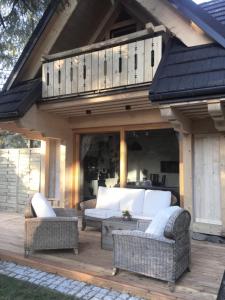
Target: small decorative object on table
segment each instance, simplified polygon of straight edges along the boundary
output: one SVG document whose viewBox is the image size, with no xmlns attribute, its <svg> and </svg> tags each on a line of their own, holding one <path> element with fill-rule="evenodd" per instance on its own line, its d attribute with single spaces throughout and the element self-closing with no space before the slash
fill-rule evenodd
<svg viewBox="0 0 225 300">
<path fill-rule="evenodd" d="M 129 211 L 127 210 L 123 210 L 125 211 L 122 211 L 123 220 L 128 221 L 129 221 L 133 218 L 132 217 Z"/>
</svg>

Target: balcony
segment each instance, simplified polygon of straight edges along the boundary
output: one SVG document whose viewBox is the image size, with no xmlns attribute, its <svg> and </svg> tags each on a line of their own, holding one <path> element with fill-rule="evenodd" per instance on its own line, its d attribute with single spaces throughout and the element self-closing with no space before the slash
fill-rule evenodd
<svg viewBox="0 0 225 300">
<path fill-rule="evenodd" d="M 50 99 L 81 95 L 85 93 L 100 93 L 103 91 L 144 84 L 151 82 L 154 76 L 162 56 L 162 35 L 149 38 L 149 32 L 144 37 L 143 33 L 147 30 L 142 31 L 135 33 L 136 39 L 121 37 L 65 52 L 52 55 L 45 57 L 45 61 L 42 68 L 42 96 L 45 100 Z M 133 34 L 128 35 L 133 37 Z M 139 40 L 137 37 L 139 34 Z"/>
</svg>

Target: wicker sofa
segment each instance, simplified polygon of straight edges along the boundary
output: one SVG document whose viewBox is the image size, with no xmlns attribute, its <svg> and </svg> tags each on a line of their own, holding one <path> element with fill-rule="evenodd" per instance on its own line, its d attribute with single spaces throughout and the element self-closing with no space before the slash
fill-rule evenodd
<svg viewBox="0 0 225 300">
<path fill-rule="evenodd" d="M 56 217 L 50 218 L 39 218 L 34 214 L 30 201 L 25 210 L 25 231 L 24 250 L 24 254 L 27 258 L 31 252 L 35 250 L 65 249 L 74 249 L 74 254 L 78 254 L 78 219 L 74 209 L 54 208 L 55 214 L 56 212 Z"/>
<path fill-rule="evenodd" d="M 115 275 L 119 269 L 126 270 L 163 280 L 168 281 L 173 289 L 175 281 L 182 275 L 185 270 L 189 270 L 190 266 L 190 252 L 191 248 L 190 243 L 190 237 L 189 230 L 191 217 L 189 211 L 182 209 L 180 209 L 171 215 L 165 227 L 164 234 L 163 236 L 156 236 L 140 231 L 116 230 L 112 232 L 113 238 L 113 267 L 114 265 L 113 275 Z"/>
<path fill-rule="evenodd" d="M 112 217 L 122 217 L 122 210 L 129 210 L 133 218 L 137 219 L 142 220 L 148 224 L 157 213 L 162 209 L 171 205 L 172 201 L 172 195 L 170 191 L 148 190 L 141 189 L 121 188 L 115 188 L 99 187 L 98 192 L 97 199 L 94 199 L 81 202 L 80 205 L 82 213 L 82 231 L 88 226 L 94 227 L 101 228 L 102 220 Z"/>
</svg>

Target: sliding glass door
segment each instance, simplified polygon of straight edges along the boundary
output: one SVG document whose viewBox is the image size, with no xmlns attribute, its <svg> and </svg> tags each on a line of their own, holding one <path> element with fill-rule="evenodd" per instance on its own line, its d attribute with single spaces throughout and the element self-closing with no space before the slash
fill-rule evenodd
<svg viewBox="0 0 225 300">
<path fill-rule="evenodd" d="M 179 134 L 172 129 L 158 129 L 134 130 L 124 127 L 119 132 L 105 133 L 81 134 L 79 140 L 79 173 L 79 184 L 76 189 L 78 191 L 77 197 L 80 201 L 91 199 L 96 197 L 99 186 L 113 187 L 117 186 L 138 187 L 155 189 L 170 190 L 179 198 Z"/>
<path fill-rule="evenodd" d="M 120 163 L 120 138 L 119 133 L 108 133 L 106 134 L 85 134 L 81 136 L 80 155 L 81 164 L 80 177 L 81 186 L 80 195 L 81 200 L 87 200 L 96 197 L 98 188 L 100 186 L 104 186 L 111 187 L 119 185 Z"/>
<path fill-rule="evenodd" d="M 157 189 L 170 189 L 178 193 L 179 191 L 179 148 L 178 135 L 173 129 L 162 129 L 158 130 L 127 131 L 126 135 L 127 153 L 127 186 L 140 186 L 149 187 Z"/>
</svg>

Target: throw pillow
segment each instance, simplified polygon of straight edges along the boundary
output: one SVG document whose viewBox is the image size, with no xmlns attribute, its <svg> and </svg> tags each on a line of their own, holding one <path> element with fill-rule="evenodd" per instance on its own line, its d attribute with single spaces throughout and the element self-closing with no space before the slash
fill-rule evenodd
<svg viewBox="0 0 225 300">
<path fill-rule="evenodd" d="M 46 198 L 41 194 L 36 192 L 32 198 L 31 203 L 33 208 L 35 212 L 37 217 L 56 217 L 56 215 L 50 204 Z"/>
<path fill-rule="evenodd" d="M 182 209 L 178 206 L 170 206 L 172 207 L 168 207 L 162 210 L 154 217 L 152 221 L 148 227 L 145 232 L 151 234 L 158 236 L 163 236 L 164 234 L 165 227 L 169 219 L 174 212 Z"/>
</svg>

